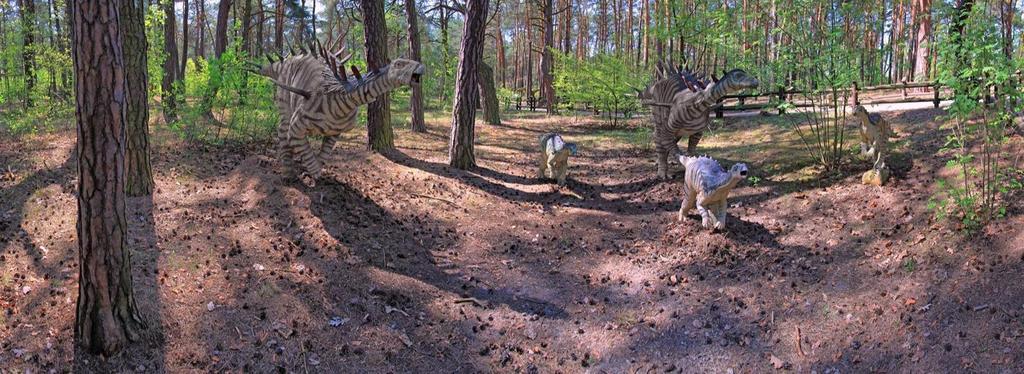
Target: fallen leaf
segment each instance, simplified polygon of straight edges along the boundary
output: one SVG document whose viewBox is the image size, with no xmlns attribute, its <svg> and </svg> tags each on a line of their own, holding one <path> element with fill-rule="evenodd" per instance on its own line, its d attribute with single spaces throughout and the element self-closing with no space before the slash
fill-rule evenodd
<svg viewBox="0 0 1024 374">
<path fill-rule="evenodd" d="M 770 362 L 772 366 L 776 369 L 780 369 L 784 368 L 786 363 L 782 360 L 777 357 L 773 354 L 771 354 L 770 357 Z"/>
</svg>

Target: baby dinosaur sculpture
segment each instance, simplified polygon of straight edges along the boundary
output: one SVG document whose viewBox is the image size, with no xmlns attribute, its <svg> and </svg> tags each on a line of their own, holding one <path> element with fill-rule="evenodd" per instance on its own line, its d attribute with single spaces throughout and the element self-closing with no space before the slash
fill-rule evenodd
<svg viewBox="0 0 1024 374">
<path fill-rule="evenodd" d="M 873 168 L 862 175 L 862 183 L 880 186 L 888 180 L 889 170 L 885 163 L 884 157 L 888 149 L 887 139 L 895 136 L 888 123 L 882 116 L 876 113 L 869 113 L 864 106 L 858 105 L 854 111 L 854 119 L 859 122 L 859 129 L 861 155 L 873 160 Z"/>
<path fill-rule="evenodd" d="M 571 143 L 565 142 L 561 136 L 555 133 L 549 133 L 541 136 L 540 139 L 539 179 L 543 179 L 549 177 L 547 172 L 550 168 L 550 177 L 557 180 L 559 186 L 565 186 L 568 166 L 568 157 L 577 155 L 577 147 L 575 143 Z"/>
<path fill-rule="evenodd" d="M 691 157 L 679 155 L 679 161 L 685 168 L 685 174 L 683 186 L 684 196 L 678 215 L 678 220 L 682 221 L 689 212 L 696 207 L 702 218 L 702 225 L 705 229 L 724 230 L 726 221 L 727 198 L 732 189 L 741 181 L 747 178 L 748 168 L 743 162 L 735 164 L 726 172 L 718 162 L 708 157 Z"/>
<path fill-rule="evenodd" d="M 658 78 L 650 87 L 638 93 L 643 103 L 652 106 L 652 121 L 654 126 L 653 139 L 655 144 L 658 176 L 664 180 L 668 179 L 668 159 L 681 153 L 677 143 L 683 138 L 688 138 L 687 155 L 693 156 L 704 130 L 708 128 L 711 110 L 726 94 L 759 87 L 759 81 L 742 70 L 737 69 L 727 72 L 719 79 L 712 77 L 713 82 L 707 82 L 687 70 L 673 67 L 669 64 L 658 63 Z"/>
</svg>

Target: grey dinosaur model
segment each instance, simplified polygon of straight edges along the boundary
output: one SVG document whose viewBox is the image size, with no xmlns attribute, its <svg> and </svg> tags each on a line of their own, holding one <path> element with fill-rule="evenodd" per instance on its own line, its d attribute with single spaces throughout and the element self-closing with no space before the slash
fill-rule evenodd
<svg viewBox="0 0 1024 374">
<path fill-rule="evenodd" d="M 727 198 L 732 189 L 741 181 L 747 178 L 748 168 L 744 163 L 736 163 L 727 171 L 716 161 L 707 157 L 690 157 L 679 154 L 679 161 L 685 168 L 685 174 L 683 187 L 684 197 L 677 219 L 681 222 L 689 212 L 696 207 L 702 218 L 702 225 L 705 229 L 724 230 L 726 221 Z"/>
<path fill-rule="evenodd" d="M 568 172 L 568 157 L 577 155 L 577 147 L 575 143 L 565 142 L 563 138 L 558 134 L 554 133 L 543 134 L 539 139 L 540 143 L 539 176 L 540 179 L 548 178 L 548 170 L 550 170 L 550 178 L 557 180 L 559 185 L 564 186 Z"/>
</svg>

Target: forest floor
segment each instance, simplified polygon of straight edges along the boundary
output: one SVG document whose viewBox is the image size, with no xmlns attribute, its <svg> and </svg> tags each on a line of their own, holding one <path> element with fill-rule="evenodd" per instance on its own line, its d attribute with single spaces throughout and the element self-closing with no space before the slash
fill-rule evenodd
<svg viewBox="0 0 1024 374">
<path fill-rule="evenodd" d="M 971 238 L 958 234 L 952 222 L 935 222 L 926 207 L 948 154 L 940 151 L 948 131 L 940 126 L 941 109 L 885 113 L 898 135 L 891 185 L 880 188 L 861 185 L 860 174 L 869 164 L 856 161 L 830 177 L 819 177 L 795 136 L 779 124 L 788 117 L 747 117 L 718 121 L 699 149 L 728 165 L 741 161 L 749 164 L 753 175 L 733 192 L 726 233 L 703 231 L 695 214 L 681 223 L 674 220 L 681 199 L 680 166 L 673 165 L 674 181 L 658 182 L 647 133 L 640 119 L 615 127 L 586 118 L 515 114 L 501 126 L 478 125 L 477 170 L 466 172 L 446 167 L 447 118 L 431 117 L 427 135 L 397 130 L 397 151 L 385 156 L 365 152 L 361 130 L 350 133 L 317 187 L 302 186 L 288 165 L 275 160 L 267 144 L 205 146 L 183 144 L 161 130 L 153 137 L 156 192 L 151 198 L 129 198 L 128 209 L 136 299 L 149 328 L 142 341 L 112 359 L 82 357 L 83 369 L 149 372 L 523 372 L 531 373 L 622 372 L 952 372 L 1019 373 L 1024 369 L 1024 209 L 1020 192 L 1010 198 L 1007 216 Z M 74 131 L 27 137 L 0 136 L 0 369 L 8 372 L 71 370 L 75 355 L 72 342 L 77 280 Z M 555 130 L 581 145 L 565 189 L 536 179 L 537 136 Z M 1008 153 L 1020 155 L 1024 139 L 1014 134 Z"/>
</svg>

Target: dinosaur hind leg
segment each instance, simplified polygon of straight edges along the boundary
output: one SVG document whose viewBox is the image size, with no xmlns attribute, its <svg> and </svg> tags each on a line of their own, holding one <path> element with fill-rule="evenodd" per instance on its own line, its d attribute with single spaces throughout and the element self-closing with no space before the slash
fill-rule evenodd
<svg viewBox="0 0 1024 374">
<path fill-rule="evenodd" d="M 698 132 L 693 134 L 688 137 L 687 151 L 687 155 L 692 157 L 696 155 L 697 146 L 703 136 L 703 132 Z"/>
</svg>

